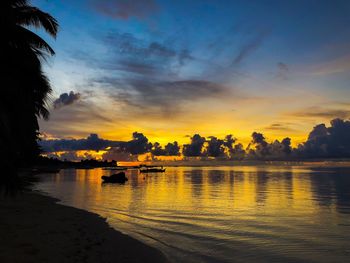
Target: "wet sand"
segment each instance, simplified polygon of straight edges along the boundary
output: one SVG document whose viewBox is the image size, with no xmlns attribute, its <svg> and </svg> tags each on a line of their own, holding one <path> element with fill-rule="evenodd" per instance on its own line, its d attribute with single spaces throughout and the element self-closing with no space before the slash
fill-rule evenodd
<svg viewBox="0 0 350 263">
<path fill-rule="evenodd" d="M 0 262 L 4 263 L 55 262 L 59 263 L 66 262 L 89 262 L 93 263 L 100 262 L 150 262 L 154 263 L 161 262 L 169 262 L 161 252 L 113 229 L 106 223 L 105 219 L 96 214 L 82 210 L 58 204 L 56 199 L 45 196 L 35 192 L 26 192 L 13 198 L 8 198 L 0 197 Z"/>
</svg>

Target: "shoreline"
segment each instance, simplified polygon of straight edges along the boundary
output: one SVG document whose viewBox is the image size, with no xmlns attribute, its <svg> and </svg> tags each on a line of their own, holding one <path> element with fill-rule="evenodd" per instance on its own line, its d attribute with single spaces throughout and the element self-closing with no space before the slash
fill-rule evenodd
<svg viewBox="0 0 350 263">
<path fill-rule="evenodd" d="M 67 206 L 57 203 L 59 200 L 42 194 L 36 191 L 26 191 L 14 197 L 0 197 L 0 262 L 23 263 L 28 262 L 107 262 L 141 262 L 164 263 L 169 261 L 162 252 L 116 230 L 109 226 L 105 219 L 97 214 L 80 209 Z"/>
</svg>

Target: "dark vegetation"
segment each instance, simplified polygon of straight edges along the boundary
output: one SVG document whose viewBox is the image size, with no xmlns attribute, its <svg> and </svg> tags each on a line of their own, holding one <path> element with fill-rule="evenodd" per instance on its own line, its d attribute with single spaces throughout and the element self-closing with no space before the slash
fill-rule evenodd
<svg viewBox="0 0 350 263">
<path fill-rule="evenodd" d="M 3 0 L 0 2 L 1 12 L 1 20 L 2 35 L 0 43 L 1 74 L 2 87 L 0 100 L 0 157 L 2 170 L 1 179 L 1 183 L 12 184 L 18 184 L 18 169 L 31 166 L 36 160 L 40 153 L 40 148 L 37 143 L 39 132 L 38 118 L 42 118 L 47 119 L 49 115 L 47 104 L 51 91 L 51 87 L 49 81 L 43 72 L 42 67 L 44 61 L 55 54 L 53 49 L 39 36 L 31 31 L 30 28 L 37 28 L 42 29 L 52 37 L 55 38 L 58 31 L 58 23 L 52 16 L 30 5 L 30 2 L 26 0 Z"/>
<path fill-rule="evenodd" d="M 52 169 L 62 169 L 69 168 L 82 169 L 86 169 L 104 167 L 116 167 L 118 163 L 114 160 L 110 161 L 104 160 L 106 161 L 101 161 L 93 159 L 80 160 L 80 161 L 60 160 L 56 158 L 51 158 L 40 156 L 37 160 L 34 166 L 34 169 L 37 169 L 40 173 L 41 171 L 45 172 L 45 169 L 49 168 Z"/>
<path fill-rule="evenodd" d="M 298 161 L 307 160 L 322 160 L 335 159 L 342 160 L 350 158 L 350 121 L 339 119 L 335 119 L 330 122 L 329 128 L 324 124 L 316 125 L 309 134 L 308 139 L 296 147 L 292 147 L 292 140 L 288 137 L 279 140 L 269 141 L 264 134 L 257 132 L 253 132 L 250 143 L 245 147 L 232 135 L 227 135 L 223 138 L 212 136 L 204 137 L 197 133 L 190 137 L 190 142 L 181 146 L 176 142 L 168 143 L 163 147 L 157 142 L 153 143 L 149 142 L 148 138 L 142 133 L 134 132 L 131 140 L 124 142 L 107 140 L 100 138 L 96 134 L 92 134 L 86 138 L 82 139 L 60 140 L 48 140 L 40 142 L 47 155 L 53 157 L 59 157 L 55 152 L 66 151 L 70 154 L 63 155 L 79 161 L 79 157 L 74 155 L 75 151 L 82 150 L 94 150 L 96 151 L 108 149 L 107 153 L 101 156 L 106 159 L 115 159 L 119 161 L 120 153 L 126 153 L 131 156 L 135 156 L 146 153 L 150 153 L 152 157 L 151 161 L 156 161 L 159 156 L 178 156 L 182 154 L 185 159 L 195 159 L 238 160 L 294 160 Z"/>
</svg>

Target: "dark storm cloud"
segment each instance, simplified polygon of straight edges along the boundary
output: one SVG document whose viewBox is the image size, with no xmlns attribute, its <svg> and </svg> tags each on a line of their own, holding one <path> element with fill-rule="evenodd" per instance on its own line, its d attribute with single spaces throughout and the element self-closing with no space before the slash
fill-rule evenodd
<svg viewBox="0 0 350 263">
<path fill-rule="evenodd" d="M 316 138 L 324 137 L 328 135 L 328 130 L 325 124 L 317 124 L 309 134 L 308 139 L 308 141 L 312 141 L 318 139 Z"/>
<path fill-rule="evenodd" d="M 104 150 L 108 147 L 116 147 L 123 151 L 134 155 L 141 154 L 151 151 L 152 146 L 147 137 L 141 133 L 133 132 L 131 141 L 118 141 L 108 140 L 100 138 L 97 134 L 90 134 L 87 138 L 77 139 L 65 139 L 45 140 L 39 141 L 40 145 L 45 152 L 67 151 L 88 150 Z"/>
<path fill-rule="evenodd" d="M 324 124 L 320 124 L 314 127 L 310 133 L 307 141 L 303 144 L 299 145 L 297 152 L 299 157 L 306 158 L 350 158 L 350 121 L 339 119 L 333 119 L 329 128 Z"/>
<path fill-rule="evenodd" d="M 159 8 L 155 0 L 90 0 L 93 7 L 99 12 L 107 16 L 117 19 L 128 19 L 134 17 L 139 19 L 143 19 L 157 12 Z"/>
<path fill-rule="evenodd" d="M 74 91 L 70 91 L 70 93 L 64 93 L 59 96 L 53 103 L 54 108 L 60 108 L 67 105 L 70 105 L 79 100 L 81 96 L 80 93 L 74 93 Z"/>
<path fill-rule="evenodd" d="M 63 139 L 47 140 L 43 140 L 39 142 L 39 143 L 42 148 L 44 152 L 70 151 L 85 150 L 103 150 L 107 148 L 107 147 L 118 146 L 121 142 L 102 139 L 103 138 L 99 138 L 97 134 L 90 134 L 87 138 L 77 139 Z"/>
<path fill-rule="evenodd" d="M 350 158 L 350 121 L 337 118 L 332 120 L 329 127 L 324 124 L 317 124 L 310 133 L 306 142 L 301 144 L 295 150 L 291 146 L 291 139 L 287 137 L 280 141 L 276 140 L 271 143 L 267 142 L 263 134 L 254 132 L 252 135 L 252 141 L 248 148 L 248 158 L 253 159 L 276 160 L 293 159 L 326 158 Z"/>
</svg>

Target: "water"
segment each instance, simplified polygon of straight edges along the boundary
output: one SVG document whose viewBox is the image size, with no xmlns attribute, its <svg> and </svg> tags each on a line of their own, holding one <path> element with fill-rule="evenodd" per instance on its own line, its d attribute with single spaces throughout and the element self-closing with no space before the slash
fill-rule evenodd
<svg viewBox="0 0 350 263">
<path fill-rule="evenodd" d="M 127 172 L 129 180 L 125 185 L 101 184 L 101 176 L 111 172 L 99 169 L 89 170 L 62 170 L 58 175 L 42 175 L 42 182 L 38 184 L 38 188 L 62 200 L 63 203 L 97 213 L 107 218 L 110 225 L 119 230 L 163 251 L 174 262 L 349 262 L 350 252 L 350 168 L 280 167 L 251 167 L 179 167 L 167 168 L 166 173 L 143 175 L 136 170 Z"/>
</svg>

